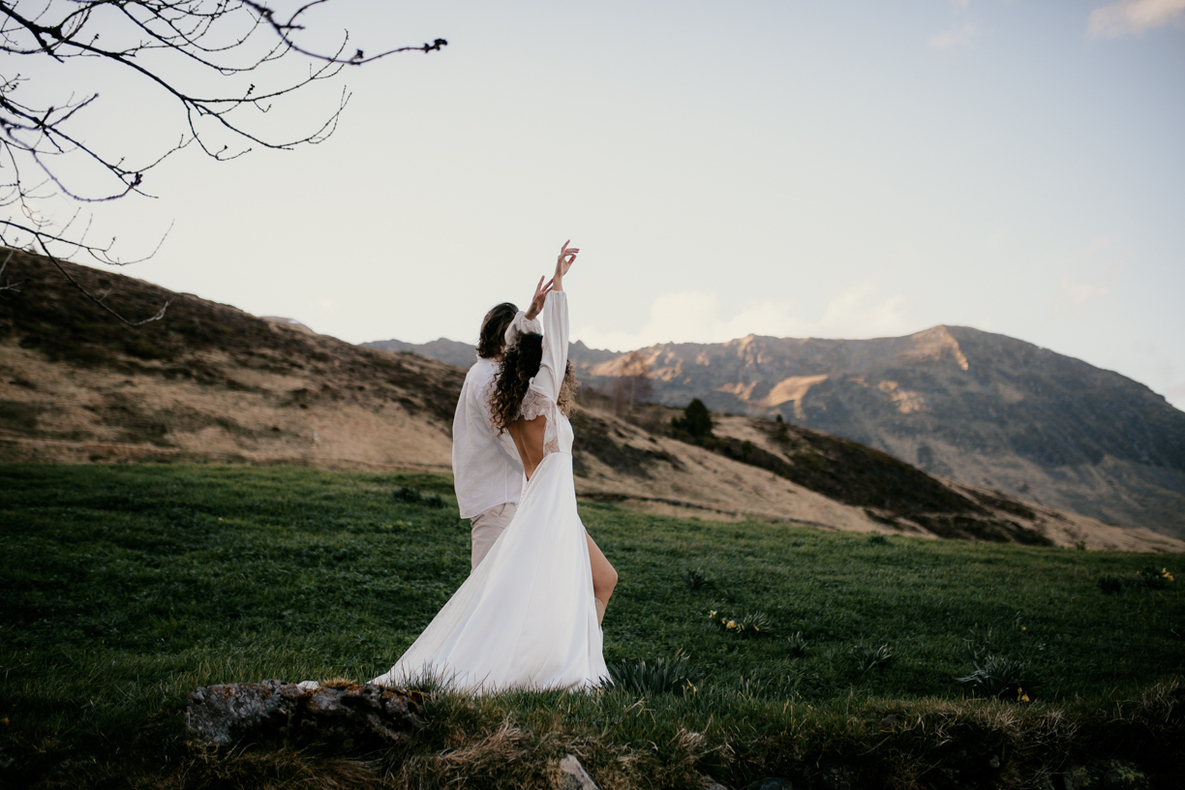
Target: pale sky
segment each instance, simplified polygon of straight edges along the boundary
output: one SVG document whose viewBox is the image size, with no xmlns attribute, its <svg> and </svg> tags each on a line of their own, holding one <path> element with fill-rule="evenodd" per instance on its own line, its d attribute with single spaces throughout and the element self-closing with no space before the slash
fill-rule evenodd
<svg viewBox="0 0 1185 790">
<path fill-rule="evenodd" d="M 308 19 L 323 44 L 348 27 L 351 52 L 447 38 L 443 52 L 402 54 L 347 71 L 326 91 L 312 90 L 262 120 L 304 129 L 331 112 L 343 84 L 353 95 L 337 131 L 326 143 L 289 152 L 259 151 L 220 165 L 189 149 L 152 172 L 146 185 L 159 199 L 131 198 L 93 211 L 92 239 L 115 234 L 125 258 L 146 252 L 173 226 L 158 254 L 124 273 L 263 315 L 286 315 L 345 341 L 475 339 L 482 314 L 498 300 L 525 302 L 566 238 L 583 250 L 568 280 L 575 340 L 618 351 L 665 341 L 721 342 L 748 334 L 857 338 L 908 334 L 943 322 L 1003 333 L 1132 377 L 1185 407 L 1185 0 L 828 2 L 420 2 L 330 1 Z M 164 98 L 91 65 L 107 106 L 90 114 L 86 130 L 98 144 L 173 138 L 180 118 Z M 20 65 L 24 73 L 58 89 L 79 83 L 77 70 Z"/>
</svg>

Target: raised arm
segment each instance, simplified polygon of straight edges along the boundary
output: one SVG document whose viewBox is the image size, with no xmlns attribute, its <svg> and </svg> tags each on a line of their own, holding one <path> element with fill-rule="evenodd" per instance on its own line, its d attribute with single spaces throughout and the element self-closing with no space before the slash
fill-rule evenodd
<svg viewBox="0 0 1185 790">
<path fill-rule="evenodd" d="M 504 335 L 505 347 L 513 346 L 521 335 L 530 334 L 543 334 L 543 327 L 537 317 L 544 307 L 546 295 L 552 290 L 553 281 L 545 282 L 542 276 L 537 285 L 532 299 L 526 311 L 519 311 L 507 328 Z"/>
<path fill-rule="evenodd" d="M 579 250 L 568 246 L 566 241 L 558 258 L 550 291 L 545 293 L 543 316 L 543 327 L 542 356 L 539 373 L 535 377 L 533 386 L 554 402 L 558 402 L 559 393 L 566 371 L 569 342 L 569 318 L 566 294 L 562 289 L 563 277 L 572 265 Z"/>
<path fill-rule="evenodd" d="M 569 248 L 570 240 L 564 243 L 557 261 L 555 273 L 552 280 L 552 286 L 555 291 L 563 291 L 562 285 L 563 277 L 568 271 L 575 260 L 576 256 L 579 252 L 579 248 Z"/>
</svg>

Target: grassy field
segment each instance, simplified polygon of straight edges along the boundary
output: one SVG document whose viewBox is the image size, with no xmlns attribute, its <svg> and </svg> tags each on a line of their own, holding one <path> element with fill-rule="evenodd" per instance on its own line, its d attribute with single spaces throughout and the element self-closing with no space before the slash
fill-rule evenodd
<svg viewBox="0 0 1185 790">
<path fill-rule="evenodd" d="M 709 522 L 642 515 L 603 503 L 581 503 L 582 518 L 622 577 L 605 621 L 606 659 L 622 669 L 622 684 L 601 694 L 514 693 L 477 700 L 443 693 L 429 708 L 429 726 L 406 745 L 382 753 L 343 755 L 273 745 L 211 753 L 184 744 L 185 695 L 199 685 L 278 678 L 373 678 L 391 665 L 469 572 L 468 524 L 458 518 L 449 478 L 234 466 L 2 466 L 0 470 L 0 765 L 0 783 L 81 786 L 262 787 L 269 786 L 548 786 L 550 758 L 575 750 L 603 787 L 697 787 L 701 772 L 736 787 L 764 775 L 789 776 L 802 786 L 974 787 L 1038 785 L 1060 771 L 1108 771 L 1104 758 L 1172 787 L 1185 744 L 1185 599 L 1168 575 L 1182 571 L 1180 555 L 1141 555 L 836 533 L 795 525 Z M 984 685 L 957 684 L 979 666 Z"/>
</svg>

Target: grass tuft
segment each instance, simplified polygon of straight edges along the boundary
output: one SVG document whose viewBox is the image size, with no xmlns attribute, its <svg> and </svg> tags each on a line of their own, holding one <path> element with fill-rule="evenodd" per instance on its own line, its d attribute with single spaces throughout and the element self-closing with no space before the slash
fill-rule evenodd
<svg viewBox="0 0 1185 790">
<path fill-rule="evenodd" d="M 956 682 L 966 687 L 979 696 L 1021 702 L 1028 702 L 1035 698 L 1039 684 L 1026 663 L 1002 657 L 988 655 L 981 665 L 977 660 L 973 662 L 974 671 L 967 675 L 956 678 Z"/>
<path fill-rule="evenodd" d="M 686 656 L 678 655 L 671 659 L 661 657 L 649 660 L 621 661 L 609 665 L 611 680 L 611 687 L 636 695 L 682 694 L 695 688 L 688 676 L 689 672 L 689 663 Z"/>
<path fill-rule="evenodd" d="M 894 662 L 895 657 L 887 643 L 876 647 L 858 646 L 851 649 L 850 654 L 855 660 L 860 671 L 865 672 L 875 669 L 881 669 L 886 668 Z"/>
<path fill-rule="evenodd" d="M 703 573 L 701 569 L 687 569 L 682 573 L 682 578 L 689 590 L 697 591 L 711 587 L 714 583 L 713 579 Z"/>
</svg>

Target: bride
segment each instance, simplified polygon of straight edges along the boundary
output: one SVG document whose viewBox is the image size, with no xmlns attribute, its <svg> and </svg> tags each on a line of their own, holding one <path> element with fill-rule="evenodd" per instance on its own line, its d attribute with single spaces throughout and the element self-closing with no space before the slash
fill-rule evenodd
<svg viewBox="0 0 1185 790">
<path fill-rule="evenodd" d="M 567 416 L 573 380 L 567 357 L 569 332 L 567 298 L 562 281 L 580 251 L 563 244 L 552 281 L 536 287 L 536 298 L 544 298 L 543 335 L 527 334 L 506 351 L 490 398 L 495 430 L 509 433 L 522 459 L 526 480 L 518 511 L 482 561 L 390 671 L 370 682 L 392 686 L 426 675 L 440 677 L 453 689 L 489 693 L 509 688 L 588 688 L 600 684 L 608 675 L 602 652 L 601 620 L 618 575 L 585 530 L 577 512 L 572 463 L 573 432 Z"/>
</svg>

